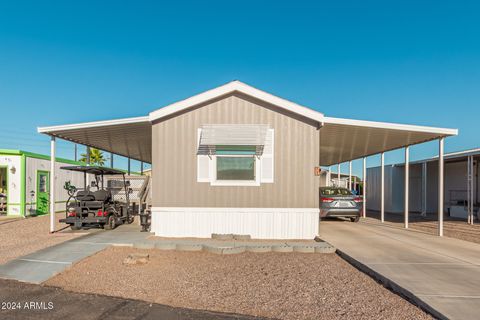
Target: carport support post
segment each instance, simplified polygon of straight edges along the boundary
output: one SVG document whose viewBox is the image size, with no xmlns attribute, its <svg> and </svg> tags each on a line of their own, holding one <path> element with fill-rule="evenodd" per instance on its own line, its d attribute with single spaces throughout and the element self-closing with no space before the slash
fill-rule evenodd
<svg viewBox="0 0 480 320">
<path fill-rule="evenodd" d="M 91 160 L 91 156 L 90 151 L 91 151 L 89 146 L 87 146 L 86 151 L 86 160 L 88 167 L 90 164 Z"/>
<path fill-rule="evenodd" d="M 363 216 L 365 219 L 366 215 L 366 201 L 367 203 L 366 194 L 366 182 L 367 172 L 366 161 L 366 157 L 364 157 L 363 160 L 363 186 L 362 190 L 363 200 Z"/>
<path fill-rule="evenodd" d="M 55 138 L 53 135 L 51 138 L 50 163 L 50 177 L 49 181 L 50 187 L 49 193 L 50 191 L 50 211 L 50 233 L 53 233 L 55 230 L 55 161 L 56 157 L 55 153 L 56 149 L 55 142 Z"/>
<path fill-rule="evenodd" d="M 349 175 L 348 184 L 349 190 L 352 190 L 352 184 L 353 186 L 352 181 L 352 161 L 349 161 Z"/>
<path fill-rule="evenodd" d="M 327 173 L 327 177 L 326 186 L 329 187 L 331 186 L 331 166 L 329 166 L 328 169 Z"/>
<path fill-rule="evenodd" d="M 382 152 L 381 155 L 381 209 L 380 207 L 381 215 L 381 220 L 382 224 L 384 221 L 384 217 L 385 211 L 384 213 L 384 208 L 385 184 L 385 179 L 384 160 L 384 152 Z"/>
<path fill-rule="evenodd" d="M 407 230 L 409 226 L 409 146 L 405 146 L 405 179 L 404 184 L 405 182 L 405 187 L 404 194 L 405 192 L 404 201 L 404 226 Z"/>
<path fill-rule="evenodd" d="M 131 160 L 132 159 L 128 158 L 128 175 L 130 175 L 131 171 Z"/>
<path fill-rule="evenodd" d="M 439 147 L 438 180 L 438 235 L 443 237 L 443 225 L 444 203 L 444 137 L 439 139 Z"/>
<path fill-rule="evenodd" d="M 113 153 L 110 153 L 110 167 L 113 168 L 114 164 Z"/>
<path fill-rule="evenodd" d="M 338 183 L 337 187 L 340 187 L 341 171 L 341 167 L 340 162 L 337 166 L 337 176 L 338 182 L 336 183 Z"/>
</svg>

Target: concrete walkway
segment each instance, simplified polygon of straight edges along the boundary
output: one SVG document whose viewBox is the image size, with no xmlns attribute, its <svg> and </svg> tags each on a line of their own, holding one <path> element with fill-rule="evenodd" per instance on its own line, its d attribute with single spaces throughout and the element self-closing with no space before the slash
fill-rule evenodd
<svg viewBox="0 0 480 320">
<path fill-rule="evenodd" d="M 17 280 L 32 283 L 41 283 L 61 272 L 75 263 L 111 245 L 131 245 L 137 242 L 145 241 L 146 238 L 152 234 L 140 232 L 140 226 L 133 224 L 131 225 L 123 225 L 112 231 L 105 231 L 100 229 L 92 230 L 87 235 L 46 248 L 10 261 L 0 266 L 0 278 Z"/>
<path fill-rule="evenodd" d="M 473 243 L 451 238 L 434 236 L 391 226 L 386 226 L 375 220 L 368 219 L 358 223 L 353 223 L 345 221 L 322 221 L 320 225 L 320 237 L 337 248 L 339 253 L 363 270 L 375 276 L 396 291 L 410 299 L 439 318 L 460 319 L 478 319 L 480 314 L 480 245 Z"/>
</svg>

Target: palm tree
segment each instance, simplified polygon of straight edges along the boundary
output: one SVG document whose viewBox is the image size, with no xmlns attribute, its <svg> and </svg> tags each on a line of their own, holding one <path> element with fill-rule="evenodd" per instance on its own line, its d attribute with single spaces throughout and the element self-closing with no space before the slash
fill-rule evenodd
<svg viewBox="0 0 480 320">
<path fill-rule="evenodd" d="M 103 166 L 104 165 L 106 160 L 105 159 L 102 151 L 99 150 L 95 148 L 90 148 L 90 164 L 93 165 Z M 80 162 L 87 162 L 87 154 L 85 153 L 86 154 L 81 154 Z"/>
</svg>

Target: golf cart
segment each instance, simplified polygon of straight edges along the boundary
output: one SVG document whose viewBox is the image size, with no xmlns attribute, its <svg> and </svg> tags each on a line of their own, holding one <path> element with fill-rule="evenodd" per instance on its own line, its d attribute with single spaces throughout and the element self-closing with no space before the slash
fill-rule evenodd
<svg viewBox="0 0 480 320">
<path fill-rule="evenodd" d="M 66 218 L 59 221 L 68 224 L 69 224 L 72 230 L 78 230 L 86 226 L 99 226 L 109 230 L 114 229 L 117 225 L 125 223 L 131 224 L 134 220 L 135 213 L 133 207 L 130 205 L 129 196 L 132 191 L 129 182 L 125 180 L 125 173 L 119 170 L 95 166 L 67 166 L 60 169 L 84 173 L 84 184 L 83 188 L 78 188 L 67 181 L 64 186 L 69 196 L 66 205 Z M 94 180 L 87 184 L 87 175 L 90 177 L 94 176 Z"/>
</svg>

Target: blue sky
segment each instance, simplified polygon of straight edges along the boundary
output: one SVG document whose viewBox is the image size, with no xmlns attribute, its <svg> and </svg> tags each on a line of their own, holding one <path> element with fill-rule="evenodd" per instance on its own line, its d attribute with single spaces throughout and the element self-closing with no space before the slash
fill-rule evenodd
<svg viewBox="0 0 480 320">
<path fill-rule="evenodd" d="M 0 1 L 0 106 L 2 125 L 0 132 L 0 148 L 13 148 L 48 154 L 48 139 L 36 133 L 36 126 L 60 124 L 144 115 L 157 108 L 235 79 L 321 111 L 330 116 L 458 128 L 461 132 L 458 137 L 446 139 L 446 151 L 453 151 L 480 146 L 480 7 L 475 2 L 449 1 L 258 1 L 167 1 Z M 435 155 L 438 149 L 434 142 L 411 148 L 411 159 L 418 159 Z M 59 155 L 73 159 L 73 147 L 66 142 L 59 144 Z M 403 151 L 397 151 L 386 154 L 386 163 L 402 161 Z M 378 165 L 378 156 L 369 159 L 369 166 Z M 362 164 L 355 162 L 354 167 L 357 173 Z"/>
</svg>

